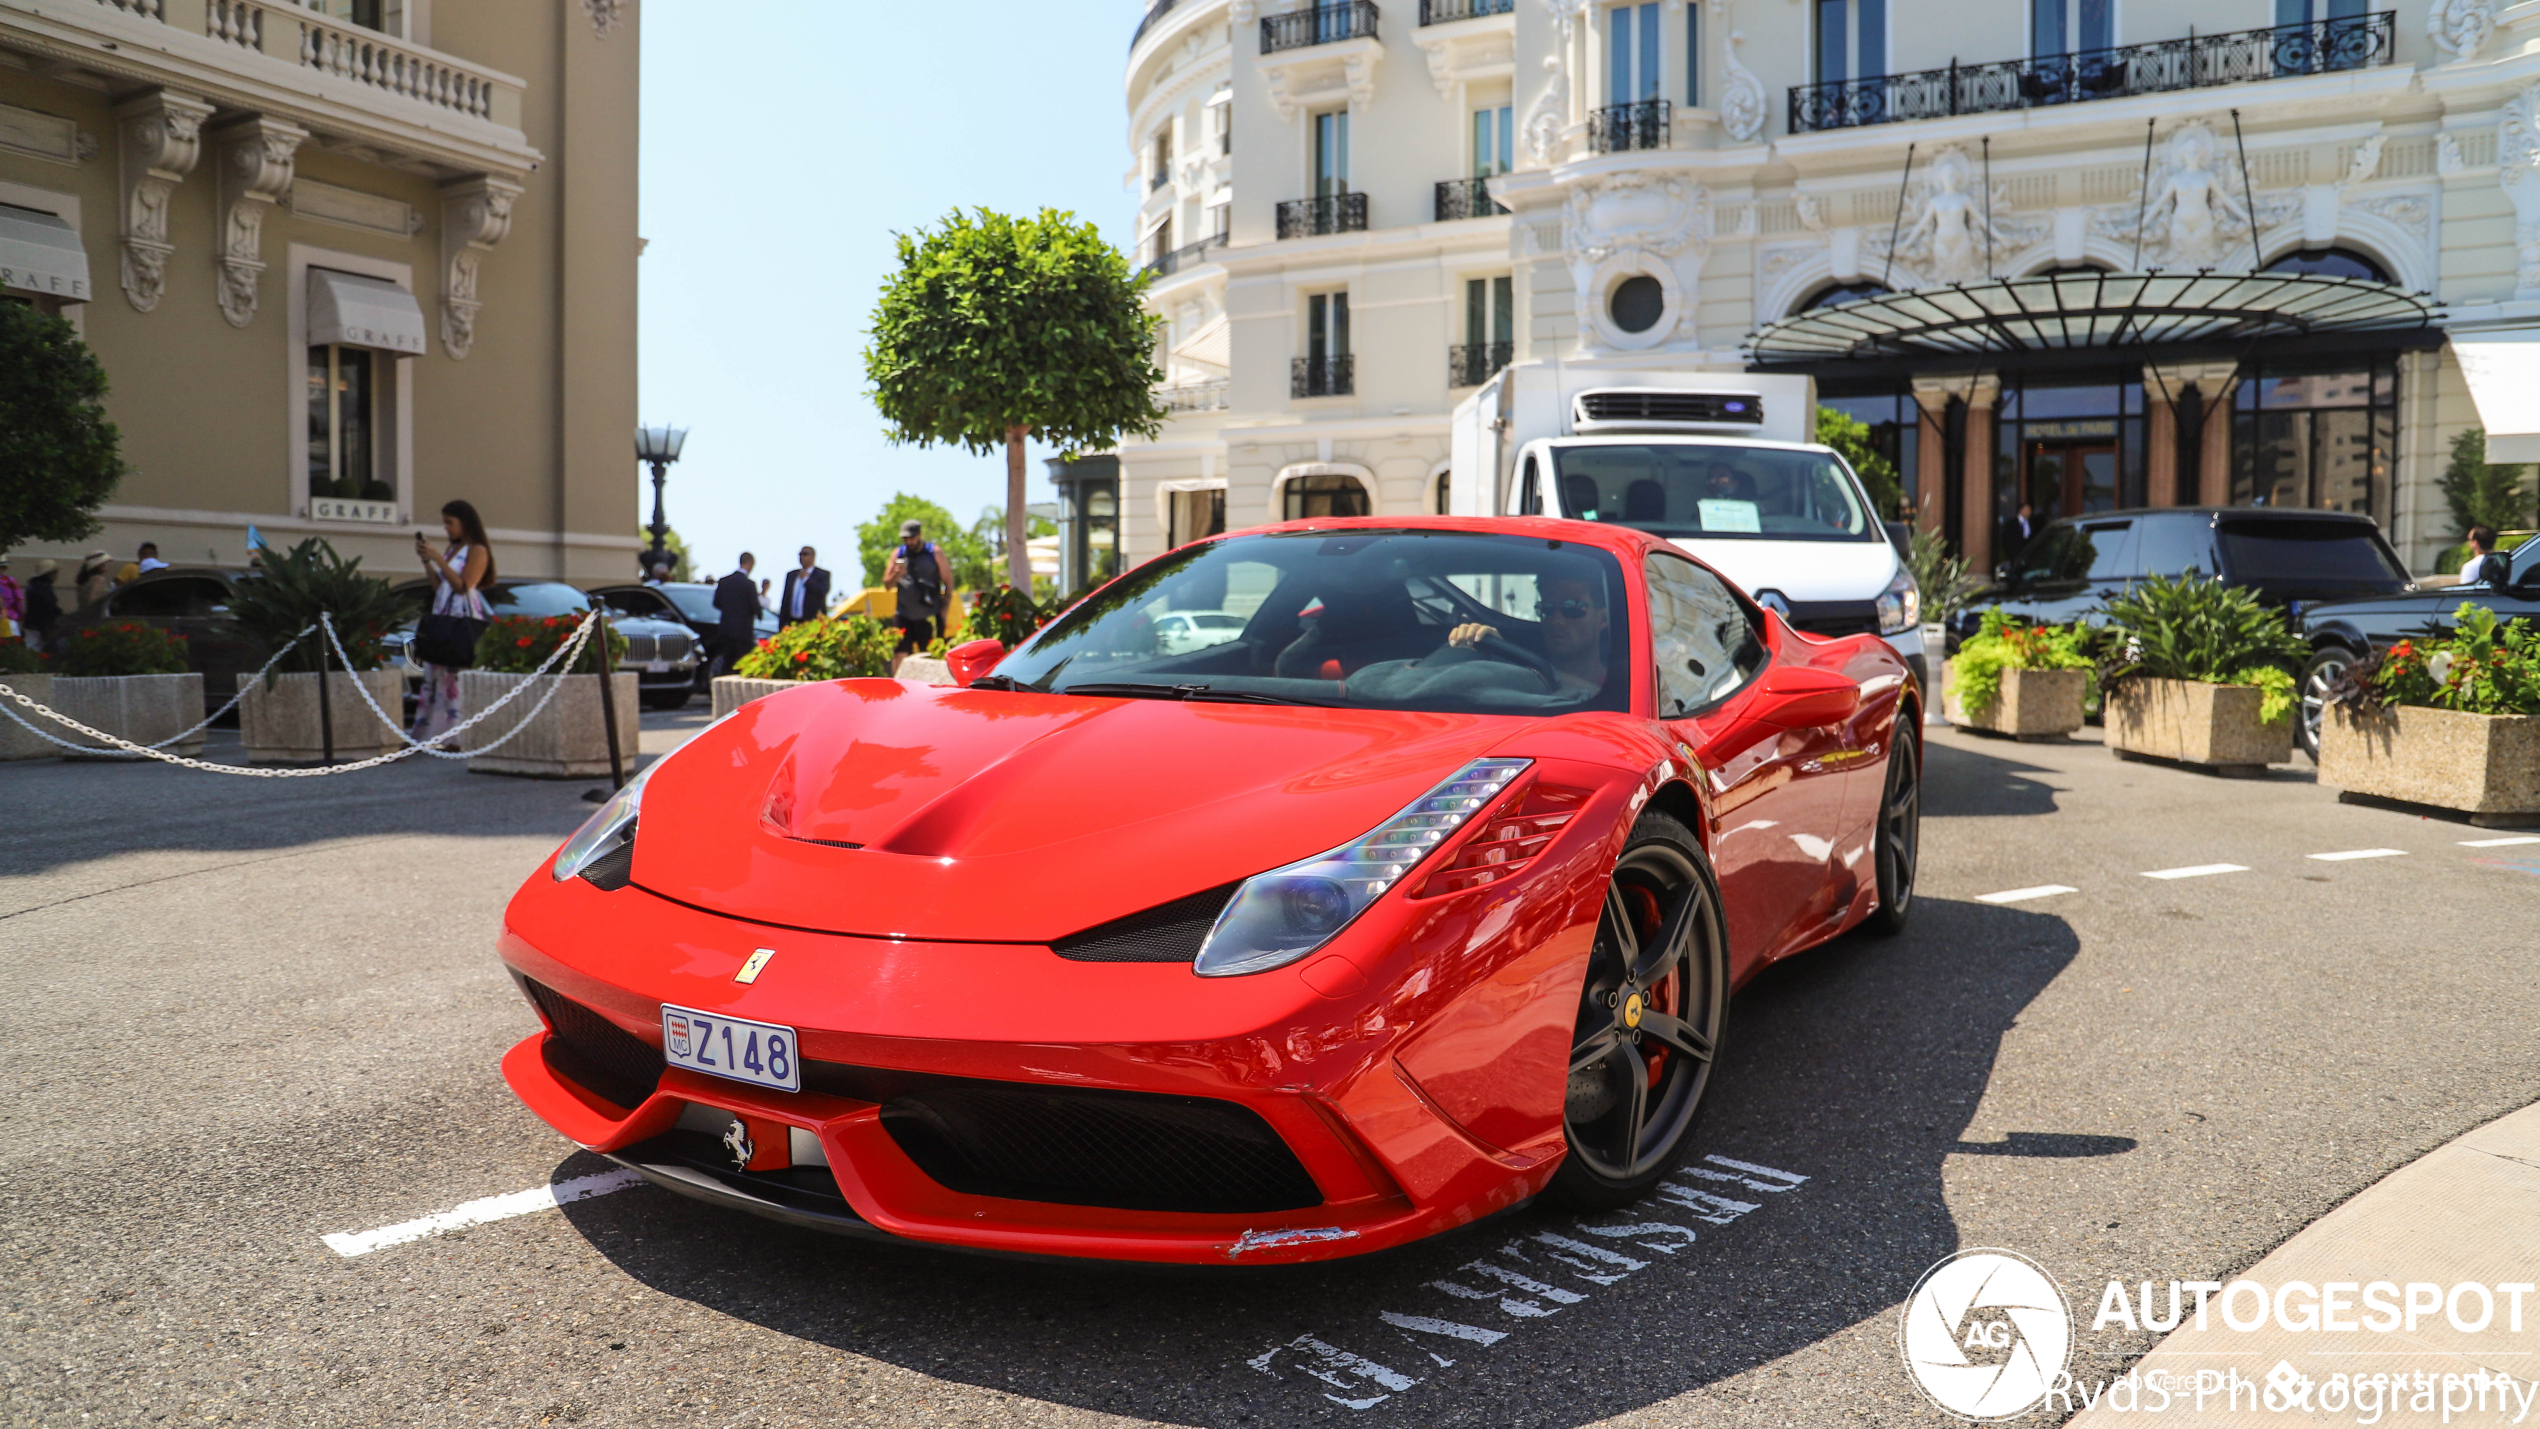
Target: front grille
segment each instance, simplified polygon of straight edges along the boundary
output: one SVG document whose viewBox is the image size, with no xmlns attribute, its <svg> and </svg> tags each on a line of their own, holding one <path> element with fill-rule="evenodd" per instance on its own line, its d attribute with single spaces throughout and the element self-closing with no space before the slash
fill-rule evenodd
<svg viewBox="0 0 2540 1429">
<path fill-rule="evenodd" d="M 547 1020 L 552 1034 L 541 1047 L 548 1063 L 559 1075 L 620 1106 L 631 1109 L 641 1104 L 657 1088 L 664 1066 L 660 1052 L 595 1011 L 535 981 L 523 977 L 522 984 Z"/>
<path fill-rule="evenodd" d="M 1876 634 L 1878 630 L 1877 614 L 1873 601 L 1823 601 L 1819 602 L 1791 602 L 1787 619 L 1792 626 L 1811 635 L 1823 638 L 1838 638 L 1858 634 Z"/>
<path fill-rule="evenodd" d="M 1321 1192 L 1287 1146 L 1257 1114 L 1237 1104 L 1208 1098 L 929 1077 L 881 1105 L 881 1122 L 903 1152 L 930 1178 L 958 1193 L 1050 1203 L 1168 1212 L 1234 1214 L 1296 1209 L 1321 1204 Z"/>
<path fill-rule="evenodd" d="M 626 647 L 625 660 L 631 662 L 649 661 L 657 658 L 655 637 L 649 634 L 635 633 L 625 635 Z"/>
<path fill-rule="evenodd" d="M 1077 961 L 1127 963 L 1187 963 L 1192 961 L 1239 884 L 1226 884 L 1072 934 L 1050 944 L 1059 956 Z"/>
<path fill-rule="evenodd" d="M 1577 400 L 1580 413 L 1585 420 L 1605 422 L 1658 421 L 1759 425 L 1763 422 L 1762 400 L 1753 394 L 1696 392 L 1649 388 L 1595 390 L 1580 394 Z"/>
<path fill-rule="evenodd" d="M 658 658 L 670 661 L 676 661 L 686 658 L 691 648 L 692 638 L 686 633 L 670 633 L 658 637 Z"/>
</svg>

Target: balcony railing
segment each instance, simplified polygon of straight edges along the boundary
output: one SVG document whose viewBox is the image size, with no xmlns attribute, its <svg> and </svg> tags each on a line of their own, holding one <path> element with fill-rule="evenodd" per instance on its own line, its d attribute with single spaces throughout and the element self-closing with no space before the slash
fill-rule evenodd
<svg viewBox="0 0 2540 1429">
<path fill-rule="evenodd" d="M 1229 384 L 1226 379 L 1207 382 L 1178 384 L 1157 389 L 1157 398 L 1168 412 L 1179 413 L 1227 410 L 1229 403 Z"/>
<path fill-rule="evenodd" d="M 1354 359 L 1350 354 L 1292 359 L 1291 398 L 1309 398 L 1352 395 L 1354 388 Z"/>
<path fill-rule="evenodd" d="M 2006 111 L 2364 68 L 2389 63 L 2394 51 L 2395 11 L 2067 54 L 1793 87 L 1789 93 L 1789 130 L 1798 133 L 1927 118 Z"/>
<path fill-rule="evenodd" d="M 1435 220 L 1444 222 L 1491 216 L 1511 212 L 1490 196 L 1487 178 L 1477 177 L 1439 182 L 1435 188 Z"/>
<path fill-rule="evenodd" d="M 1308 8 L 1260 19 L 1260 52 L 1264 54 L 1357 38 L 1377 39 L 1378 6 L 1371 0 L 1349 0 L 1345 3 L 1316 4 Z"/>
<path fill-rule="evenodd" d="M 1513 0 L 1421 0 L 1419 23 L 1424 26 L 1486 16 L 1508 14 L 1513 12 Z"/>
<path fill-rule="evenodd" d="M 1133 33 L 1131 44 L 1133 50 L 1146 33 L 1164 16 L 1174 8 L 1179 0 L 1153 0 Z"/>
<path fill-rule="evenodd" d="M 266 0 L 213 0 L 204 7 L 205 33 L 211 38 L 442 110 L 482 120 L 517 123 L 517 119 L 497 119 L 495 97 L 503 82 L 490 72 L 482 72 L 430 50 L 290 3 L 270 3 Z"/>
<path fill-rule="evenodd" d="M 1364 231 L 1367 227 L 1367 201 L 1364 192 L 1352 192 L 1322 197 L 1281 202 L 1276 209 L 1276 236 L 1281 239 L 1349 232 Z"/>
<path fill-rule="evenodd" d="M 1161 253 L 1144 265 L 1144 271 L 1159 277 L 1169 276 L 1184 267 L 1193 266 L 1205 261 L 1207 252 L 1226 243 L 1226 236 L 1221 234 L 1208 237 L 1200 241 Z"/>
<path fill-rule="evenodd" d="M 1672 104 L 1666 99 L 1646 99 L 1641 101 L 1610 106 L 1592 111 L 1589 116 L 1589 137 L 1592 150 L 1598 153 L 1664 148 L 1668 144 Z"/>
<path fill-rule="evenodd" d="M 1449 384 L 1456 388 L 1480 386 L 1513 360 L 1513 344 L 1509 342 L 1456 344 L 1449 349 Z"/>
</svg>

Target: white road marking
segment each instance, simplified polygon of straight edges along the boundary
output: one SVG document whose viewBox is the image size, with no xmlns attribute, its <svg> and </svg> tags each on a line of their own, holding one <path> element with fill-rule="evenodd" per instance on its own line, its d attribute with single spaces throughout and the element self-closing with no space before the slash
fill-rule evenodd
<svg viewBox="0 0 2540 1429">
<path fill-rule="evenodd" d="M 2527 835 L 2476 840 L 2461 841 L 2460 847 L 2486 848 L 2536 844 L 2540 844 L 2540 836 Z"/>
<path fill-rule="evenodd" d="M 630 1169 L 619 1169 L 472 1201 L 430 1216 L 368 1231 L 327 1234 L 321 1238 L 336 1254 L 348 1258 L 451 1231 L 550 1209 L 566 1203 L 608 1194 L 642 1183 L 642 1175 Z"/>
<path fill-rule="evenodd" d="M 1705 1161 L 1711 1164 L 1777 1179 L 1789 1183 L 1785 1186 L 1758 1186 L 1762 1190 L 1783 1191 L 1805 1183 L 1809 1177 L 1723 1156 L 1713 1154 L 1704 1156 Z"/>
<path fill-rule="evenodd" d="M 2076 892 L 2076 888 L 2060 885 L 2041 885 L 1976 896 L 1976 901 L 1991 904 L 2005 904 Z"/>
<path fill-rule="evenodd" d="M 2214 875 L 2249 870 L 2244 866 L 2222 863 L 2143 872 L 2142 876 L 2155 879 L 2170 880 Z"/>
<path fill-rule="evenodd" d="M 2344 861 L 2399 856 L 2405 856 L 2407 851 L 2387 848 L 2376 848 L 2313 854 L 2307 857 L 2317 861 Z"/>
</svg>

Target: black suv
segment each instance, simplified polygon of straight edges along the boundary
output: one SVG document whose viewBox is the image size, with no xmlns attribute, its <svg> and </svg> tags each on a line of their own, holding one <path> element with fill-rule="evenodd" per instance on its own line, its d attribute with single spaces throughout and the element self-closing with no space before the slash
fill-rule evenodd
<svg viewBox="0 0 2540 1429">
<path fill-rule="evenodd" d="M 1984 610 L 1997 608 L 2038 623 L 2067 624 L 2096 618 L 2108 603 L 2145 575 L 2205 574 L 2250 590 L 2259 601 L 2296 613 L 2316 601 L 2393 594 L 2411 588 L 2406 569 L 2373 522 L 2360 514 L 2252 507 L 2189 507 L 2113 511 L 2051 522 L 1996 571 L 1996 585 L 1975 597 L 1952 632 L 1953 642 L 1973 634 Z"/>
<path fill-rule="evenodd" d="M 2502 621 L 2526 618 L 2540 620 L 2540 536 L 2523 543 L 2510 557 L 2506 584 L 2432 585 L 2364 598 L 2304 605 L 2299 616 L 2299 629 L 2313 652 L 2302 679 L 2302 722 L 2296 731 L 2306 750 L 2316 755 L 2319 718 L 2328 691 L 2347 667 L 2371 651 L 2386 648 L 2403 638 L 2440 635 L 2450 630 L 2453 615 L 2464 602 L 2486 606 Z"/>
</svg>

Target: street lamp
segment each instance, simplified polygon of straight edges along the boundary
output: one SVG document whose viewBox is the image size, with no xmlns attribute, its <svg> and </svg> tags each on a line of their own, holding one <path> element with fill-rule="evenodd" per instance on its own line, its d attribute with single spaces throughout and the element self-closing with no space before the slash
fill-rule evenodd
<svg viewBox="0 0 2540 1429">
<path fill-rule="evenodd" d="M 664 425 L 638 428 L 635 443 L 638 459 L 650 465 L 655 497 L 652 520 L 648 528 L 653 539 L 645 561 L 647 575 L 668 563 L 666 541 L 669 528 L 664 511 L 663 496 L 668 466 L 679 459 L 688 432 L 685 428 Z"/>
</svg>

